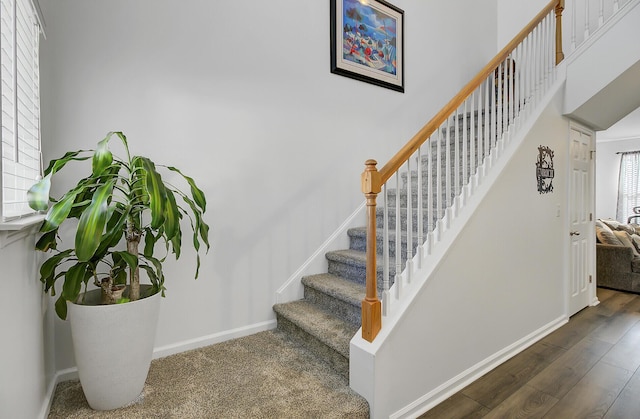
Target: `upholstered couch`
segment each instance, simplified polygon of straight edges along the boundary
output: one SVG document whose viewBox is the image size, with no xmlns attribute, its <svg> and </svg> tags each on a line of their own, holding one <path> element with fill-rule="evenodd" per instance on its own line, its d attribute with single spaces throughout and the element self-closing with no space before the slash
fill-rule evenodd
<svg viewBox="0 0 640 419">
<path fill-rule="evenodd" d="M 636 293 L 640 293 L 640 226 L 636 224 L 625 224 L 612 220 L 596 220 L 596 280 L 598 286 Z"/>
</svg>

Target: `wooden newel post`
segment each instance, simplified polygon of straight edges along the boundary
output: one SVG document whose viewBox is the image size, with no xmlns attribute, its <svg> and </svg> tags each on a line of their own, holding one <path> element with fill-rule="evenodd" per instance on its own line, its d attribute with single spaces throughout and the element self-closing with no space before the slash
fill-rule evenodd
<svg viewBox="0 0 640 419">
<path fill-rule="evenodd" d="M 564 8 L 565 0 L 559 0 L 555 8 L 556 24 L 556 65 L 560 63 L 564 59 L 564 55 L 562 45 L 562 15 Z"/>
<path fill-rule="evenodd" d="M 376 167 L 377 161 L 368 159 L 365 163 L 365 169 L 361 177 L 362 191 L 366 197 L 367 213 L 366 277 L 366 294 L 362 304 L 362 338 L 372 343 L 381 328 L 381 303 L 377 296 L 376 239 L 376 201 L 377 195 L 381 190 L 381 179 Z"/>
</svg>

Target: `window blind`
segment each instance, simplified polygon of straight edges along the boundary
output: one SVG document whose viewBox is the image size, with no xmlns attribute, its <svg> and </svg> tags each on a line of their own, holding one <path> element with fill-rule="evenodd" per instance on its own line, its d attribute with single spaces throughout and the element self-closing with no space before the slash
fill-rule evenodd
<svg viewBox="0 0 640 419">
<path fill-rule="evenodd" d="M 626 223 L 629 216 L 634 215 L 633 208 L 640 207 L 640 151 L 629 152 L 621 153 L 620 169 L 619 174 L 617 212 L 616 219 L 621 222 Z"/>
<path fill-rule="evenodd" d="M 39 55 L 39 46 L 40 30 L 36 13 L 30 0 L 0 0 L 0 77 L 1 113 L 0 111 L 2 157 L 0 161 L 1 172 L 0 183 L 2 190 L 0 211 L 1 221 L 7 221 L 35 212 L 28 207 L 26 193 L 41 172 L 40 133 Z"/>
</svg>

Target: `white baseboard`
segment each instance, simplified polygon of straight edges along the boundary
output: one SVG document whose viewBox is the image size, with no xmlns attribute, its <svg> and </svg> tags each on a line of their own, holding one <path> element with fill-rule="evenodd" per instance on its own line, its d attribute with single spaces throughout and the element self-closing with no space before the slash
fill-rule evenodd
<svg viewBox="0 0 640 419">
<path fill-rule="evenodd" d="M 157 359 L 183 352 L 246 336 L 260 332 L 273 329 L 278 325 L 275 319 L 213 334 L 205 336 L 155 348 L 153 354 L 152 358 Z M 44 419 L 48 417 L 57 384 L 61 382 L 78 379 L 78 374 L 77 367 L 72 367 L 57 372 L 48 385 L 46 397 L 43 401 L 39 418 Z"/>
<path fill-rule="evenodd" d="M 276 319 L 267 321 L 246 326 L 205 336 L 200 337 L 156 348 L 154 348 L 153 359 L 161 358 L 175 354 L 223 342 L 228 340 L 246 336 L 275 328 L 277 325 Z"/>
<path fill-rule="evenodd" d="M 530 334 L 492 355 L 436 388 L 390 416 L 391 419 L 410 418 L 414 418 L 426 412 L 496 367 L 524 350 L 567 323 L 569 319 L 567 316 L 561 316 Z"/>
</svg>

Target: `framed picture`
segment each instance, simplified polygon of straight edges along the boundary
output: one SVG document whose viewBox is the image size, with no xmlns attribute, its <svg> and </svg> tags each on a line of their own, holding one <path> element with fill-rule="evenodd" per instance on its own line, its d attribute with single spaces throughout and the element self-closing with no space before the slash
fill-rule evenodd
<svg viewBox="0 0 640 419">
<path fill-rule="evenodd" d="M 403 44 L 404 20 L 404 11 L 382 0 L 331 0 L 331 18 L 330 22 L 331 38 L 331 72 L 401 92 L 404 92 L 404 48 Z"/>
</svg>

